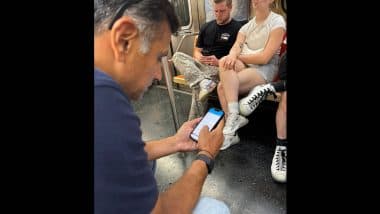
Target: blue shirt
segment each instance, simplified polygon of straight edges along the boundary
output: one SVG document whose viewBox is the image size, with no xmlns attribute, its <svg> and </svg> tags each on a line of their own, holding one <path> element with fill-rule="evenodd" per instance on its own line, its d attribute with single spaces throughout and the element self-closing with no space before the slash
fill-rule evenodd
<svg viewBox="0 0 380 214">
<path fill-rule="evenodd" d="M 94 203 L 95 214 L 150 213 L 154 206 L 158 197 L 158 191 L 155 179 L 151 168 L 148 163 L 147 155 L 144 149 L 145 144 L 142 140 L 142 134 L 140 128 L 140 120 L 134 112 L 129 99 L 118 84 L 108 75 L 101 71 L 95 69 L 94 74 L 94 163 Z"/>
</svg>

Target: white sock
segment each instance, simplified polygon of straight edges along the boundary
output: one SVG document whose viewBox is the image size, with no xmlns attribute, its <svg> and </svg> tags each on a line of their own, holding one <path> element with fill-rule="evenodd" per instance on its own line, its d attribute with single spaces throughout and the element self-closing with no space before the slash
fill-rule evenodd
<svg viewBox="0 0 380 214">
<path fill-rule="evenodd" d="M 229 102 L 228 104 L 228 108 L 229 114 L 239 114 L 239 107 L 238 102 Z"/>
</svg>

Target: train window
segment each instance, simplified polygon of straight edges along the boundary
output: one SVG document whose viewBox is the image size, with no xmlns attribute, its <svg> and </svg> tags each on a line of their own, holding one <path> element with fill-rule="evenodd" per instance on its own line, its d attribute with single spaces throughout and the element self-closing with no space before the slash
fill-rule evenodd
<svg viewBox="0 0 380 214">
<path fill-rule="evenodd" d="M 249 17 L 249 10 L 250 0 L 232 0 L 233 9 L 232 10 L 231 14 L 234 19 L 238 21 L 240 21 L 247 20 Z M 212 20 L 215 19 L 215 18 L 213 10 L 213 0 L 205 0 L 206 21 L 207 22 Z"/>
<path fill-rule="evenodd" d="M 170 1 L 173 5 L 175 10 L 181 27 L 190 25 L 189 5 L 189 0 L 172 0 Z"/>
</svg>

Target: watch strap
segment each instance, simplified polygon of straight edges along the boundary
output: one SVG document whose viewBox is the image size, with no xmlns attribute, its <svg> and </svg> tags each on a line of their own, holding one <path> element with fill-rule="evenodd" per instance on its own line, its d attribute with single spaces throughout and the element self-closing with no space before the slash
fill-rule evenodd
<svg viewBox="0 0 380 214">
<path fill-rule="evenodd" d="M 196 160 L 201 160 L 205 162 L 208 170 L 208 174 L 210 174 L 212 172 L 214 165 L 214 160 L 206 155 L 202 154 L 199 154 L 196 156 Z"/>
</svg>

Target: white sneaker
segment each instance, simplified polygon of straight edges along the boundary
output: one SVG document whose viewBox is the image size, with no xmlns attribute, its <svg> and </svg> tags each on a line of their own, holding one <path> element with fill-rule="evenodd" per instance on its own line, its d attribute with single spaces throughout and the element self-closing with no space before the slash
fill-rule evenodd
<svg viewBox="0 0 380 214">
<path fill-rule="evenodd" d="M 271 173 L 274 180 L 278 182 L 285 183 L 286 183 L 287 163 L 287 147 L 285 146 L 276 146 L 275 153 L 273 157 L 271 168 Z"/>
<path fill-rule="evenodd" d="M 247 116 L 251 114 L 257 107 L 266 97 L 269 93 L 275 94 L 275 90 L 273 86 L 270 84 L 266 84 L 262 85 L 259 85 L 253 88 L 250 92 L 247 97 L 244 98 L 239 101 L 239 110 L 241 115 Z"/>
<path fill-rule="evenodd" d="M 204 79 L 199 83 L 200 89 L 199 96 L 199 101 L 203 101 L 207 96 L 210 93 L 214 90 L 217 84 L 213 81 L 209 79 Z"/>
<path fill-rule="evenodd" d="M 238 114 L 229 114 L 227 118 L 225 126 L 223 129 L 223 134 L 226 135 L 234 135 L 237 130 L 242 127 L 248 124 L 249 120 L 242 116 Z"/>
<path fill-rule="evenodd" d="M 224 140 L 223 144 L 220 149 L 220 150 L 224 150 L 231 146 L 240 142 L 240 139 L 237 133 L 234 135 L 224 135 Z"/>
</svg>

